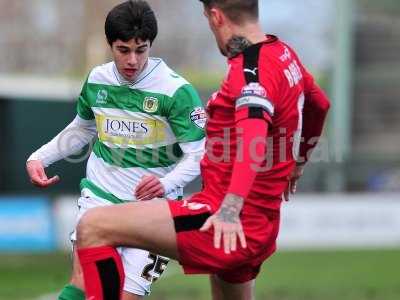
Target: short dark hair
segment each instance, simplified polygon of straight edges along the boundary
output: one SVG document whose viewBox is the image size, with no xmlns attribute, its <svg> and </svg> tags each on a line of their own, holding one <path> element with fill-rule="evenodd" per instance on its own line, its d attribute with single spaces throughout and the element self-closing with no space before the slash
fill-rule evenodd
<svg viewBox="0 0 400 300">
<path fill-rule="evenodd" d="M 129 0 L 114 7 L 108 14 L 105 23 L 105 32 L 108 43 L 111 45 L 118 39 L 126 42 L 133 38 L 137 40 L 139 39 L 143 41 L 150 40 L 151 45 L 158 34 L 158 29 L 157 20 L 154 12 L 148 3 L 142 0 Z"/>
<path fill-rule="evenodd" d="M 259 17 L 259 9 L 258 0 L 199 0 L 208 8 L 216 7 L 221 9 L 227 16 L 231 21 L 235 23 L 240 24 L 248 20 L 257 20 Z"/>
</svg>

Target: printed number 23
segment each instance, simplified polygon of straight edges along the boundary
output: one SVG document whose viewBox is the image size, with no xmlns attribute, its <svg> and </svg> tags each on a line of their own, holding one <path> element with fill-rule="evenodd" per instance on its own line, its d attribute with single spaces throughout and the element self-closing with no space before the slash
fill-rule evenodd
<svg viewBox="0 0 400 300">
<path fill-rule="evenodd" d="M 169 261 L 169 259 L 150 253 L 148 257 L 152 262 L 145 266 L 142 273 L 142 277 L 148 281 L 153 282 L 157 280 L 165 270 Z M 149 273 L 152 271 L 153 275 Z"/>
</svg>

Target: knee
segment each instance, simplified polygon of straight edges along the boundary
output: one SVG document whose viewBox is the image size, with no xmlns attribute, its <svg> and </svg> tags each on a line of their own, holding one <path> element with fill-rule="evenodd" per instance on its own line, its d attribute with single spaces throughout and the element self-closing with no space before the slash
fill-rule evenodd
<svg viewBox="0 0 400 300">
<path fill-rule="evenodd" d="M 87 211 L 82 217 L 79 222 L 77 226 L 77 244 L 78 248 L 93 247 L 102 246 L 106 244 L 106 242 L 104 238 L 104 234 L 101 225 L 101 214 L 99 209 L 94 208 Z"/>
</svg>

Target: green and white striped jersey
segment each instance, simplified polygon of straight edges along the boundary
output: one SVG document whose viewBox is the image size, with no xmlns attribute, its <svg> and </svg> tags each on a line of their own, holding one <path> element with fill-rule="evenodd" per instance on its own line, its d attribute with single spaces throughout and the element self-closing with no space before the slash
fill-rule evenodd
<svg viewBox="0 0 400 300">
<path fill-rule="evenodd" d="M 95 120 L 98 136 L 87 164 L 87 177 L 81 181 L 81 189 L 113 202 L 127 201 L 134 200 L 134 188 L 144 175 L 152 174 L 161 178 L 173 170 L 182 155 L 182 145 L 189 143 L 201 143 L 204 138 L 204 128 L 206 117 L 201 101 L 196 91 L 188 82 L 173 71 L 160 58 L 149 58 L 146 68 L 134 83 L 125 81 L 118 72 L 114 62 L 94 68 L 89 75 L 83 87 L 77 106 L 78 116 L 86 120 Z M 174 190 L 175 194 L 180 191 Z"/>
</svg>

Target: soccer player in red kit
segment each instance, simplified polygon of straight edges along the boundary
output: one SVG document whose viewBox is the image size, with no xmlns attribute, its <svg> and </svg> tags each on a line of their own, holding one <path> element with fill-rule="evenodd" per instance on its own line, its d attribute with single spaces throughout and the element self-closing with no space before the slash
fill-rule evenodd
<svg viewBox="0 0 400 300">
<path fill-rule="evenodd" d="M 295 52 L 277 37 L 264 34 L 258 20 L 258 0 L 201 0 L 205 8 L 205 13 L 222 54 L 228 57 L 229 71 L 218 92 L 213 95 L 208 105 L 208 113 L 206 154 L 201 162 L 203 185 L 202 191 L 181 202 L 155 200 L 90 210 L 82 219 L 78 227 L 78 252 L 85 279 L 87 298 L 98 300 L 120 299 L 122 270 L 118 255 L 113 247 L 126 246 L 145 249 L 178 260 L 186 273 L 210 273 L 214 299 L 252 299 L 252 287 L 261 265 L 276 250 L 276 240 L 279 229 L 281 203 L 286 190 L 295 191 L 295 186 L 304 166 L 322 131 L 329 104 L 327 98 L 301 63 Z"/>
</svg>

